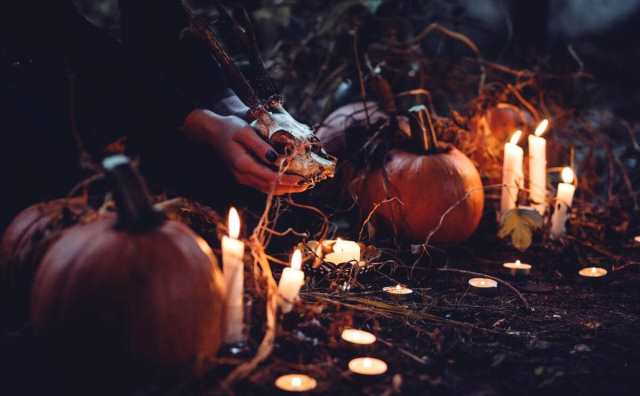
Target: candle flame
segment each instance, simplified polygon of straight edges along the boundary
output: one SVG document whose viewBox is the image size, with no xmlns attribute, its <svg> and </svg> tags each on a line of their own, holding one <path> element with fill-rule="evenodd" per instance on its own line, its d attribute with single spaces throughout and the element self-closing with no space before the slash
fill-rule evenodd
<svg viewBox="0 0 640 396">
<path fill-rule="evenodd" d="M 240 232 L 240 220 L 239 215 L 237 211 L 234 207 L 231 207 L 229 211 L 228 220 L 228 224 L 229 236 L 234 239 L 238 239 Z"/>
<path fill-rule="evenodd" d="M 543 135 L 546 131 L 548 127 L 549 123 L 548 119 L 543 119 L 538 125 L 535 130 L 534 134 L 539 137 Z"/>
<path fill-rule="evenodd" d="M 570 184 L 573 183 L 574 179 L 574 174 L 573 170 L 569 167 L 564 167 L 561 174 L 561 177 L 564 183 Z"/>
<path fill-rule="evenodd" d="M 302 384 L 302 380 L 300 377 L 296 376 L 291 378 L 291 386 L 294 388 L 299 388 Z"/>
<path fill-rule="evenodd" d="M 521 265 L 521 264 L 520 260 L 516 260 L 515 264 L 517 265 Z"/>
<path fill-rule="evenodd" d="M 521 130 L 516 130 L 511 137 L 510 142 L 512 144 L 517 144 L 520 139 L 522 132 Z"/>
<path fill-rule="evenodd" d="M 296 249 L 293 254 L 291 260 L 291 268 L 294 269 L 299 270 L 301 269 L 302 259 L 302 254 L 300 250 Z"/>
</svg>

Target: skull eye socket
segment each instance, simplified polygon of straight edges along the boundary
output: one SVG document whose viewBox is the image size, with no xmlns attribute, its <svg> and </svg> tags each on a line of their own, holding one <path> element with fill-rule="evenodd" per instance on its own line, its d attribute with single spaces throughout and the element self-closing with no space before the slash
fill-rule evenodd
<svg viewBox="0 0 640 396">
<path fill-rule="evenodd" d="M 289 155 L 295 151 L 296 142 L 292 135 L 286 131 L 282 130 L 274 133 L 271 138 L 270 142 L 273 148 L 279 153 L 285 155 Z"/>
</svg>

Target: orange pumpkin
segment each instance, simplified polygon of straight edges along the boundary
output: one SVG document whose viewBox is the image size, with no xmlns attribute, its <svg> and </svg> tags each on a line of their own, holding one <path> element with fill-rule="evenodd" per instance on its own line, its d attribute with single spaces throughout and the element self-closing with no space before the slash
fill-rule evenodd
<svg viewBox="0 0 640 396">
<path fill-rule="evenodd" d="M 13 324 L 18 324 L 28 319 L 29 305 L 29 297 L 34 277 L 39 263 L 48 248 L 57 238 L 63 230 L 94 214 L 93 210 L 88 206 L 85 197 L 75 197 L 68 199 L 60 199 L 36 204 L 23 210 L 14 218 L 5 231 L 0 242 L 0 276 L 2 280 L 3 304 L 6 308 L 4 319 Z"/>
<path fill-rule="evenodd" d="M 144 183 L 127 158 L 123 156 L 112 156 L 103 161 L 105 169 L 112 186 L 118 213 L 105 215 L 91 223 L 70 228 L 51 247 L 41 263 L 33 289 L 31 311 L 35 332 L 46 340 L 55 353 L 61 353 L 74 369 L 83 369 L 90 361 L 90 372 L 81 372 L 89 378 L 115 381 L 181 374 L 200 374 L 206 361 L 216 353 L 222 341 L 225 293 L 221 272 L 209 246 L 185 225 L 169 220 L 153 208 Z"/>
<path fill-rule="evenodd" d="M 374 218 L 405 240 L 416 242 L 425 242 L 428 237 L 430 243 L 450 244 L 464 241 L 475 231 L 481 219 L 484 203 L 484 195 L 482 181 L 476 168 L 468 157 L 454 147 L 445 147 L 438 144 L 433 128 L 427 128 L 427 121 L 430 121 L 429 114 L 424 105 L 412 109 L 412 128 L 413 151 L 405 149 L 395 148 L 390 151 L 383 166 L 369 171 L 356 188 L 356 193 L 363 216 L 367 216 L 375 208 Z"/>
</svg>

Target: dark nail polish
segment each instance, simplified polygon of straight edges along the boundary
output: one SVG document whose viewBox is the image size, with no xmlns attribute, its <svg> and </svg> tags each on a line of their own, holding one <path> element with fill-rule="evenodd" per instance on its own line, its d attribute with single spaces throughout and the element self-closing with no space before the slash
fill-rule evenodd
<svg viewBox="0 0 640 396">
<path fill-rule="evenodd" d="M 278 154 L 273 150 L 269 150 L 266 155 L 266 159 L 271 162 L 275 162 L 278 157 Z"/>
</svg>

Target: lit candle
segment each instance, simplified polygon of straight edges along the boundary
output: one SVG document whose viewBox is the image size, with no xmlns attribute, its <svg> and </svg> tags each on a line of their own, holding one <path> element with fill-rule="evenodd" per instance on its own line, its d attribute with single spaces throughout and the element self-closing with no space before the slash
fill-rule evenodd
<svg viewBox="0 0 640 396">
<path fill-rule="evenodd" d="M 291 311 L 293 302 L 297 299 L 299 291 L 304 283 L 304 274 L 301 269 L 302 259 L 302 255 L 300 250 L 296 249 L 293 254 L 291 260 L 291 266 L 284 269 L 278 285 L 278 290 L 280 298 L 279 300 L 281 308 L 284 313 L 287 313 Z"/>
<path fill-rule="evenodd" d="M 517 145 L 517 143 L 522 133 L 520 130 L 516 130 L 509 141 L 505 144 L 504 149 L 503 171 L 501 201 L 501 216 L 509 210 L 515 208 L 517 200 L 519 188 L 523 185 L 523 149 Z"/>
<path fill-rule="evenodd" d="M 234 343 L 243 341 L 243 320 L 244 308 L 243 304 L 244 254 L 244 243 L 238 239 L 241 225 L 239 216 L 237 210 L 232 207 L 229 212 L 228 221 L 228 226 L 229 236 L 223 236 L 222 243 L 223 271 L 225 282 L 227 289 L 227 332 L 225 338 L 226 343 Z"/>
<path fill-rule="evenodd" d="M 403 286 L 399 284 L 398 284 L 394 286 L 388 286 L 383 288 L 383 292 L 384 292 L 391 295 L 398 296 L 405 296 L 413 293 L 413 290 L 409 288 Z"/>
<path fill-rule="evenodd" d="M 637 243 L 640 243 L 640 235 L 634 237 L 634 241 Z"/>
<path fill-rule="evenodd" d="M 537 127 L 534 133 L 528 136 L 529 158 L 529 178 L 530 198 L 534 207 L 542 216 L 546 209 L 546 157 L 546 139 L 542 137 L 547 128 L 549 123 L 547 119 L 543 119 Z"/>
<path fill-rule="evenodd" d="M 605 269 L 600 267 L 587 267 L 589 268 L 584 268 L 579 271 L 579 275 L 583 277 L 590 278 L 600 278 L 605 276 L 609 272 Z"/>
<path fill-rule="evenodd" d="M 382 360 L 376 358 L 370 357 L 359 357 L 351 360 L 348 364 L 348 366 L 351 372 L 359 375 L 368 376 L 375 376 L 383 374 L 387 371 L 388 367 L 386 363 Z"/>
<path fill-rule="evenodd" d="M 284 391 L 291 392 L 305 392 L 313 390 L 317 385 L 317 381 L 313 378 L 307 375 L 303 374 L 289 374 L 278 377 L 275 382 L 276 387 Z"/>
<path fill-rule="evenodd" d="M 559 183 L 558 186 L 555 208 L 551 221 L 551 235 L 552 239 L 557 239 L 564 235 L 566 231 L 566 226 L 565 226 L 568 215 L 569 208 L 571 207 L 573 198 L 575 191 L 575 186 L 572 184 L 574 179 L 574 173 L 571 168 L 567 167 L 562 169 L 561 177 L 563 182 Z"/>
<path fill-rule="evenodd" d="M 354 261 L 360 263 L 361 254 L 360 247 L 358 243 L 354 241 L 343 240 L 338 238 L 333 245 L 333 251 L 324 256 L 324 261 L 329 262 L 335 264 L 340 264 Z"/>
<path fill-rule="evenodd" d="M 369 332 L 361 330 L 348 328 L 343 330 L 341 334 L 341 338 L 345 341 L 353 344 L 360 345 L 370 345 L 376 342 L 376 336 Z"/>
<path fill-rule="evenodd" d="M 530 264 L 521 263 L 520 260 L 516 260 L 516 262 L 503 263 L 503 267 L 509 270 L 510 274 L 515 277 L 521 277 L 528 276 L 532 267 Z"/>
<path fill-rule="evenodd" d="M 490 295 L 494 293 L 497 289 L 498 284 L 495 280 L 487 278 L 472 278 L 467 282 L 472 288 L 472 290 L 479 294 L 486 295 Z"/>
</svg>

